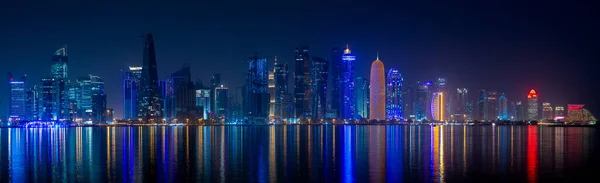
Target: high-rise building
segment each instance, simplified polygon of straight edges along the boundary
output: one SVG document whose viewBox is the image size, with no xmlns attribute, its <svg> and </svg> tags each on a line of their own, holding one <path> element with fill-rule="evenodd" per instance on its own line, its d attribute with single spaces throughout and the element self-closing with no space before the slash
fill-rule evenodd
<svg viewBox="0 0 600 183">
<path fill-rule="evenodd" d="M 55 95 L 51 98 L 55 101 L 53 101 L 56 105 L 53 112 L 56 116 L 56 120 L 70 120 L 69 110 L 68 89 L 68 82 L 67 78 L 68 74 L 68 66 L 67 68 L 68 58 L 67 50 L 66 46 L 57 50 L 52 57 L 51 71 L 51 75 L 55 82 L 53 89 L 56 90 L 52 93 Z"/>
<path fill-rule="evenodd" d="M 106 109 L 106 123 L 109 124 L 113 122 L 114 118 L 114 109 Z"/>
<path fill-rule="evenodd" d="M 495 91 L 487 91 L 487 97 L 486 101 L 488 109 L 487 112 L 487 118 L 484 120 L 491 121 L 499 119 L 499 112 L 498 97 L 498 93 Z"/>
<path fill-rule="evenodd" d="M 288 89 L 289 73 L 288 65 L 279 63 L 275 57 L 274 66 L 274 86 L 275 84 L 274 95 L 275 102 L 274 111 L 274 115 L 276 118 L 285 119 L 290 118 L 292 113 L 290 113 L 289 108 L 290 103 L 285 103 L 284 101 L 285 97 L 290 97 Z"/>
<path fill-rule="evenodd" d="M 444 95 L 446 94 L 443 92 L 437 92 L 433 93 L 430 109 L 431 109 L 431 115 L 434 121 L 444 121 L 446 120 L 445 116 L 446 118 L 445 111 L 446 113 L 445 106 L 446 106 L 444 102 L 445 102 Z"/>
<path fill-rule="evenodd" d="M 403 79 L 398 69 L 392 67 L 388 72 L 387 76 L 386 95 L 386 115 L 388 120 L 400 120 L 404 119 L 403 113 L 402 98 L 402 87 Z"/>
<path fill-rule="evenodd" d="M 215 111 L 216 113 L 215 99 L 216 101 L 215 96 L 217 94 L 213 93 L 217 90 L 214 90 L 221 85 L 221 74 L 219 73 L 214 73 L 212 77 L 210 82 L 211 92 L 210 96 L 211 101 L 210 106 L 210 111 L 214 113 Z"/>
<path fill-rule="evenodd" d="M 79 77 L 77 80 L 78 85 L 80 88 L 79 90 L 81 94 L 77 98 L 78 117 L 83 119 L 81 121 L 87 122 L 91 122 L 94 120 L 93 107 L 93 95 L 104 94 L 104 82 L 101 78 L 97 76 L 90 75 L 87 77 Z M 95 113 L 98 114 L 103 113 L 103 111 L 97 112 Z"/>
<path fill-rule="evenodd" d="M 521 101 L 517 101 L 515 104 L 516 109 L 515 110 L 515 120 L 520 121 L 522 121 L 526 119 L 523 105 Z"/>
<path fill-rule="evenodd" d="M 342 61 L 341 68 L 342 76 L 340 90 L 341 92 L 343 105 L 339 107 L 343 110 L 340 110 L 340 118 L 345 119 L 355 119 L 355 97 L 354 90 L 355 68 L 355 57 L 352 53 L 348 46 L 347 46 L 343 53 L 342 57 Z"/>
<path fill-rule="evenodd" d="M 415 113 L 414 106 L 416 102 L 416 88 L 413 84 L 406 85 L 406 87 L 403 87 L 402 101 L 403 107 L 404 112 L 403 112 L 405 121 L 406 120 L 415 121 L 416 119 Z"/>
<path fill-rule="evenodd" d="M 21 77 L 21 79 L 15 79 L 11 73 L 9 73 L 9 78 L 10 90 L 9 97 L 10 101 L 9 112 L 9 117 L 14 121 L 25 120 L 26 118 L 26 107 L 27 97 L 25 89 L 25 84 L 26 76 Z"/>
<path fill-rule="evenodd" d="M 328 65 L 328 61 L 322 58 L 316 57 L 312 57 L 313 62 L 312 73 L 313 82 L 312 83 L 313 96 L 312 101 L 313 107 L 312 118 L 315 120 L 321 120 L 326 118 L 327 104 L 327 90 L 328 74 L 329 70 Z"/>
<path fill-rule="evenodd" d="M 542 105 L 543 118 L 542 119 L 547 121 L 549 120 L 554 120 L 553 109 L 550 103 L 547 102 L 543 102 Z"/>
<path fill-rule="evenodd" d="M 158 85 L 159 92 L 161 101 L 162 114 L 163 120 L 172 120 L 175 116 L 173 110 L 174 112 L 173 97 L 173 93 L 172 80 L 168 79 L 164 79 L 166 80 L 159 80 Z"/>
<path fill-rule="evenodd" d="M 92 123 L 97 124 L 106 123 L 107 119 L 106 118 L 106 95 L 104 94 L 93 94 L 92 99 Z"/>
<path fill-rule="evenodd" d="M 497 103 L 498 109 L 498 120 L 508 120 L 510 119 L 508 113 L 509 108 L 507 99 L 505 94 L 503 93 L 501 93 L 498 98 L 498 105 Z"/>
<path fill-rule="evenodd" d="M 244 108 L 248 110 L 246 114 L 249 123 L 264 123 L 268 122 L 269 112 L 269 107 L 270 99 L 268 91 L 268 73 L 267 60 L 268 59 L 256 56 L 248 58 L 248 70 L 246 82 L 247 92 L 246 96 L 244 99 L 245 106 Z"/>
<path fill-rule="evenodd" d="M 444 110 L 444 114 L 446 116 L 442 117 L 446 120 L 450 119 L 451 114 L 453 113 L 452 107 L 452 99 L 453 99 L 450 94 L 448 87 L 448 79 L 445 77 L 438 77 L 436 83 L 435 83 L 437 91 L 438 92 L 443 92 L 444 94 L 444 100 L 443 102 L 445 106 L 443 106 Z"/>
<path fill-rule="evenodd" d="M 26 91 L 26 110 L 25 108 L 26 115 L 26 120 L 38 120 L 38 116 L 39 112 L 38 113 L 39 105 L 38 107 L 39 101 L 39 92 L 37 88 L 37 86 L 33 86 L 33 87 Z"/>
<path fill-rule="evenodd" d="M 269 104 L 269 120 L 273 120 L 274 122 L 275 116 L 276 97 L 275 90 L 275 72 L 273 71 L 269 71 L 268 76 L 268 91 L 270 99 Z"/>
<path fill-rule="evenodd" d="M 466 88 L 457 88 L 457 92 L 455 105 L 453 106 L 454 108 L 455 120 L 460 121 L 468 120 L 467 119 L 467 114 L 466 107 L 468 100 L 468 89 Z"/>
<path fill-rule="evenodd" d="M 473 107 L 473 102 L 469 101 L 465 103 L 465 113 L 466 119 L 464 119 L 468 121 L 473 120 L 473 111 L 474 105 Z"/>
<path fill-rule="evenodd" d="M 71 82 L 73 83 L 69 83 L 68 88 L 67 86 L 68 90 L 69 111 L 70 119 L 77 121 L 80 121 L 77 119 L 82 119 L 79 115 L 79 106 L 78 102 L 81 101 L 81 88 L 80 83 L 76 82 Z"/>
<path fill-rule="evenodd" d="M 57 120 L 57 114 L 53 112 L 56 111 L 55 108 L 58 108 L 58 104 L 56 103 L 54 99 L 56 90 L 54 89 L 55 85 L 54 84 L 55 82 L 53 78 L 43 78 L 41 81 L 40 97 L 39 102 L 39 110 L 38 108 L 39 115 L 38 115 L 41 120 L 46 121 L 53 121 Z"/>
<path fill-rule="evenodd" d="M 295 117 L 298 119 L 305 119 L 311 117 L 311 107 L 312 99 L 311 101 L 312 93 L 312 87 L 310 87 L 312 82 L 311 73 L 311 66 L 308 47 L 303 47 L 295 50 L 295 61 L 294 84 L 294 90 L 295 112 Z"/>
<path fill-rule="evenodd" d="M 197 82 L 196 85 L 196 92 L 195 90 L 196 98 L 196 106 L 203 119 L 205 119 L 205 120 L 209 118 L 210 110 L 210 86 L 204 86 L 201 82 Z"/>
<path fill-rule="evenodd" d="M 416 95 L 413 107 L 414 109 L 415 120 L 418 121 L 432 120 L 431 112 L 430 108 L 432 93 L 431 91 L 433 84 L 431 81 L 426 81 L 422 83 L 419 81 L 417 81 L 417 90 L 415 94 Z"/>
<path fill-rule="evenodd" d="M 328 98 L 330 102 L 330 109 L 335 115 L 332 116 L 332 118 L 340 117 L 341 105 L 343 104 L 341 87 L 343 78 L 342 71 L 342 62 L 343 50 L 338 47 L 334 47 L 336 48 L 332 48 L 331 56 L 330 69 L 331 85 L 330 90 L 331 96 Z"/>
<path fill-rule="evenodd" d="M 555 106 L 554 112 L 555 114 L 555 119 L 563 119 L 565 118 L 564 107 L 562 106 Z"/>
<path fill-rule="evenodd" d="M 369 96 L 370 98 L 369 91 L 369 81 L 367 78 L 361 77 L 356 77 L 355 81 L 356 107 L 356 111 L 357 115 L 356 119 L 369 119 Z"/>
<path fill-rule="evenodd" d="M 173 117 L 181 121 L 192 118 L 195 118 L 195 88 L 191 78 L 190 65 L 185 64 L 182 69 L 172 74 L 171 75 L 171 86 L 173 93 L 172 97 L 173 111 Z"/>
<path fill-rule="evenodd" d="M 123 73 L 123 119 L 130 120 L 136 119 L 139 117 L 137 116 L 138 108 L 137 99 L 139 94 L 140 88 L 140 84 L 142 67 L 130 66 L 128 71 L 124 71 Z"/>
<path fill-rule="evenodd" d="M 488 105 L 489 103 L 487 102 L 488 96 L 486 91 L 482 89 L 483 90 L 480 90 L 478 94 L 477 107 L 477 120 L 485 121 L 488 120 Z"/>
<path fill-rule="evenodd" d="M 534 120 L 538 120 L 539 116 L 538 110 L 539 108 L 538 99 L 538 95 L 534 89 L 531 89 L 527 97 L 528 99 L 527 116 L 527 120 L 533 121 Z"/>
<path fill-rule="evenodd" d="M 148 123 L 158 123 L 162 118 L 162 112 L 160 96 L 158 88 L 158 83 L 157 64 L 155 52 L 155 48 L 153 39 L 152 34 L 147 34 L 145 37 L 145 41 L 143 57 L 142 74 L 140 87 L 141 87 L 139 100 L 140 100 L 138 108 L 138 117 L 142 118 L 143 122 Z"/>
<path fill-rule="evenodd" d="M 216 108 L 215 113 L 216 117 L 220 118 L 225 117 L 228 115 L 229 106 L 228 95 L 228 88 L 222 85 L 216 88 L 215 89 L 215 106 L 216 104 L 215 110 Z"/>
<path fill-rule="evenodd" d="M 514 102 L 510 102 L 508 112 L 508 120 L 512 121 L 516 121 L 517 119 L 517 110 L 516 103 Z"/>
<path fill-rule="evenodd" d="M 384 65 L 377 55 L 377 59 L 372 63 L 370 73 L 370 95 L 369 99 L 370 103 L 369 102 L 370 108 L 369 115 L 370 119 L 381 120 L 386 119 L 386 110 L 385 79 L 385 72 Z"/>
<path fill-rule="evenodd" d="M 67 73 L 68 69 L 67 65 L 68 59 L 67 50 L 66 45 L 65 47 L 58 49 L 54 54 L 52 58 L 52 62 L 51 69 L 52 78 L 57 79 L 66 79 L 68 75 Z"/>
</svg>

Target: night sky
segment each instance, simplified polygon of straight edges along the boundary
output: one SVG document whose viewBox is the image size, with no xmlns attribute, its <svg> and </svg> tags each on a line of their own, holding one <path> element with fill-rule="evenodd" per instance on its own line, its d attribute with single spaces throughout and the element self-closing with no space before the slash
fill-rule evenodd
<svg viewBox="0 0 600 183">
<path fill-rule="evenodd" d="M 268 58 L 271 65 L 273 56 L 292 65 L 294 48 L 304 45 L 310 46 L 310 55 L 329 59 L 331 47 L 349 44 L 357 59 L 357 76 L 368 76 L 368 68 L 378 52 L 386 68 L 398 67 L 405 80 L 405 85 L 421 80 L 432 80 L 438 76 L 447 76 L 451 88 L 466 87 L 470 89 L 470 98 L 475 99 L 477 90 L 484 89 L 507 93 L 508 101 L 525 100 L 529 89 L 535 88 L 542 100 L 554 104 L 584 103 L 596 116 L 600 115 L 597 92 L 597 70 L 593 63 L 599 61 L 599 15 L 591 1 L 432 1 L 404 3 L 397 2 L 307 1 L 172 1 L 159 3 L 138 1 L 64 1 L 3 1 L 0 7 L 0 73 L 7 79 L 6 73 L 11 72 L 18 77 L 27 73 L 29 87 L 39 83 L 41 77 L 49 76 L 52 53 L 64 44 L 68 44 L 69 62 L 69 76 L 71 80 L 91 74 L 104 78 L 109 108 L 115 108 L 115 117 L 121 117 L 121 71 L 132 65 L 141 65 L 143 40 L 140 36 L 151 32 L 155 40 L 159 78 L 164 79 L 188 62 L 191 66 L 193 79 L 200 78 L 206 85 L 213 73 L 222 72 L 222 83 L 231 87 L 242 85 L 245 77 L 246 60 L 255 53 Z M 8 113 L 8 82 L 0 82 L 0 116 Z"/>
</svg>

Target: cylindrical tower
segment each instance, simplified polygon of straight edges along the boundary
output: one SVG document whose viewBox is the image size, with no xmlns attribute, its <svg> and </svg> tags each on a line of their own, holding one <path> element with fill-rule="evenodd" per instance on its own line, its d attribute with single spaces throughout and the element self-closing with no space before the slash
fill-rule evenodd
<svg viewBox="0 0 600 183">
<path fill-rule="evenodd" d="M 372 63 L 370 74 L 370 119 L 382 120 L 386 118 L 386 106 L 385 83 L 385 76 L 384 65 L 379 59 L 377 55 L 377 59 Z"/>
</svg>

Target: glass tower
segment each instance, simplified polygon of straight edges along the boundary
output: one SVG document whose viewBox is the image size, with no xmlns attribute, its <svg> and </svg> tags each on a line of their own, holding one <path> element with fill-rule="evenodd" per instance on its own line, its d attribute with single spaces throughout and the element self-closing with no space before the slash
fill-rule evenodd
<svg viewBox="0 0 600 183">
<path fill-rule="evenodd" d="M 9 73 L 10 95 L 9 99 L 10 97 L 9 117 L 14 121 L 25 120 L 26 116 L 26 101 L 27 97 L 25 89 L 25 84 L 26 76 L 24 76 L 19 80 L 15 79 L 11 73 Z"/>
<path fill-rule="evenodd" d="M 156 123 L 160 121 L 162 117 L 161 111 L 162 112 L 160 99 L 160 95 L 158 89 L 158 83 L 157 64 L 155 52 L 155 48 L 153 39 L 152 34 L 147 34 L 145 37 L 145 42 L 143 54 L 143 63 L 142 68 L 141 87 L 139 100 L 138 117 L 141 117 L 145 123 Z"/>
<path fill-rule="evenodd" d="M 356 84 L 355 88 L 356 98 L 356 111 L 357 115 L 356 119 L 369 119 L 369 80 L 363 77 L 356 77 L 355 84 Z"/>
<path fill-rule="evenodd" d="M 397 68 L 392 68 L 388 71 L 387 78 L 386 93 L 387 97 L 386 106 L 386 114 L 388 120 L 401 120 L 405 117 L 403 116 L 402 99 L 402 87 L 403 79 Z"/>
<path fill-rule="evenodd" d="M 294 83 L 294 90 L 295 112 L 295 117 L 298 119 L 304 119 L 310 117 L 312 112 L 311 107 L 312 88 L 310 87 L 312 82 L 311 75 L 311 67 L 308 47 L 303 47 L 295 50 L 295 60 Z"/>
<path fill-rule="evenodd" d="M 329 70 L 328 65 L 328 61 L 322 58 L 316 57 L 312 57 L 313 63 L 312 71 L 313 85 L 313 91 L 314 97 L 312 98 L 313 102 L 312 101 L 313 106 L 312 119 L 316 120 L 326 119 L 327 103 L 326 97 L 327 95 L 327 90 L 328 72 Z"/>
<path fill-rule="evenodd" d="M 531 89 L 529 93 L 527 98 L 528 98 L 527 116 L 527 120 L 533 121 L 534 120 L 538 120 L 539 116 L 538 109 L 538 95 L 534 89 Z"/>
<path fill-rule="evenodd" d="M 348 46 L 347 46 L 343 53 L 342 58 L 342 62 L 341 66 L 342 76 L 341 82 L 340 89 L 342 96 L 342 103 L 340 107 L 342 109 L 340 112 L 340 119 L 355 119 L 355 96 L 354 92 L 355 66 L 355 56 L 351 52 Z"/>
</svg>

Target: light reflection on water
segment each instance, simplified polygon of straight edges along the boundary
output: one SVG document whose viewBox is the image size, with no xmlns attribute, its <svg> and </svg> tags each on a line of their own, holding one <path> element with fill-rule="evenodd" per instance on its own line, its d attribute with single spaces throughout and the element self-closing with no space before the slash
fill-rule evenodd
<svg viewBox="0 0 600 183">
<path fill-rule="evenodd" d="M 0 128 L 0 180 L 18 182 L 185 182 L 411 182 L 445 182 L 468 181 L 504 182 L 509 181 L 523 182 L 562 181 L 594 177 L 590 173 L 598 164 L 597 154 L 599 135 L 596 128 L 554 128 L 538 126 L 404 126 L 391 125 L 349 126 L 245 126 L 111 127 L 58 128 L 44 129 Z"/>
</svg>

